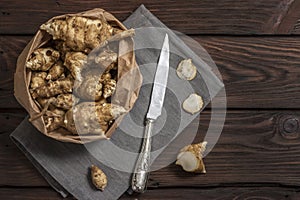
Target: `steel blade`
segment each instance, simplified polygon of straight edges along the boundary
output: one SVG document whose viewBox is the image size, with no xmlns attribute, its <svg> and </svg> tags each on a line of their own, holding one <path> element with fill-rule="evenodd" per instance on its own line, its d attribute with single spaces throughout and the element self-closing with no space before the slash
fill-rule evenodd
<svg viewBox="0 0 300 200">
<path fill-rule="evenodd" d="M 156 120 L 161 114 L 165 96 L 165 94 L 167 83 L 169 71 L 169 41 L 168 34 L 166 34 L 161 51 L 159 60 L 156 71 L 154 80 L 154 84 L 152 90 L 151 100 L 147 115 L 147 118 L 150 119 Z"/>
</svg>

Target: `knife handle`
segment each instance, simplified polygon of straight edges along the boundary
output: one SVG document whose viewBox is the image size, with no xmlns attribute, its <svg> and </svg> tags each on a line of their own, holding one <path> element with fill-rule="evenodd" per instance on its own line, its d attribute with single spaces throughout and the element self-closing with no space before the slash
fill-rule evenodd
<svg viewBox="0 0 300 200">
<path fill-rule="evenodd" d="M 132 177 L 132 187 L 133 191 L 140 193 L 142 193 L 145 191 L 148 178 L 148 173 L 150 169 L 150 161 L 152 134 L 153 122 L 155 121 L 152 119 L 147 119 L 146 121 L 146 125 L 144 135 L 144 137 L 140 154 L 136 163 L 135 170 Z"/>
</svg>

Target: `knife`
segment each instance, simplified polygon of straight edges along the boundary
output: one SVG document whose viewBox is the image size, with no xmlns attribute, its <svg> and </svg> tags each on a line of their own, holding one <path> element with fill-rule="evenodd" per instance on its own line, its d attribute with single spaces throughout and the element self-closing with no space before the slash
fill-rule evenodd
<svg viewBox="0 0 300 200">
<path fill-rule="evenodd" d="M 144 132 L 144 137 L 140 154 L 137 161 L 135 166 L 135 170 L 132 177 L 132 190 L 139 193 L 143 193 L 145 191 L 146 185 L 148 178 L 148 173 L 150 169 L 151 140 L 152 135 L 153 123 L 161 114 L 164 101 L 167 82 L 168 78 L 169 70 L 169 43 L 168 34 L 166 34 L 161 51 L 159 60 L 158 62 L 154 80 L 154 84 L 152 90 L 150 105 L 148 109 L 148 112 L 146 116 L 146 124 Z"/>
</svg>

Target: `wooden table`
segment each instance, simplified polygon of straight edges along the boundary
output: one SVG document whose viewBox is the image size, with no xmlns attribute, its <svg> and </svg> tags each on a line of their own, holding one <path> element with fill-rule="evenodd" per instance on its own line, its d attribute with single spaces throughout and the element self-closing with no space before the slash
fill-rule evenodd
<svg viewBox="0 0 300 200">
<path fill-rule="evenodd" d="M 122 21 L 142 3 L 170 28 L 187 34 L 200 43 L 210 54 L 216 63 L 223 77 L 227 92 L 228 110 L 224 129 L 219 141 L 213 150 L 205 159 L 208 174 L 197 176 L 185 173 L 175 164 L 151 173 L 149 190 L 144 194 L 132 197 L 125 195 L 121 199 L 269 199 L 300 199 L 300 123 L 300 36 L 300 0 L 183 0 L 171 1 L 149 0 L 145 1 L 75 0 L 26 0 L 0 0 L 0 144 L 0 199 L 62 199 L 59 195 L 51 188 L 33 166 L 9 139 L 9 135 L 26 116 L 26 112 L 15 100 L 13 94 L 13 76 L 17 57 L 41 24 L 51 17 L 59 14 L 82 11 L 98 7 L 104 8 Z M 192 124 L 189 128 L 198 128 L 199 133 L 203 133 L 208 127 L 210 116 L 210 108 L 206 108 L 202 116 L 199 128 Z M 194 141 L 200 141 L 199 135 Z"/>
</svg>

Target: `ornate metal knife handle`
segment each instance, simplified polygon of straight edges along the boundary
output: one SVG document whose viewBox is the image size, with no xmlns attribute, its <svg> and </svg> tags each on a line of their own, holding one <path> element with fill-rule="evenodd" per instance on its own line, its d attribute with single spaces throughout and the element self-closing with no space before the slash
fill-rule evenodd
<svg viewBox="0 0 300 200">
<path fill-rule="evenodd" d="M 150 167 L 150 162 L 151 144 L 152 138 L 151 140 L 153 124 L 154 120 L 152 119 L 147 119 L 146 121 L 146 125 L 145 129 L 143 142 L 140 154 L 137 161 L 135 168 L 132 179 L 132 187 L 133 191 L 140 193 L 142 193 L 145 191 L 148 178 L 148 175 Z"/>
</svg>

